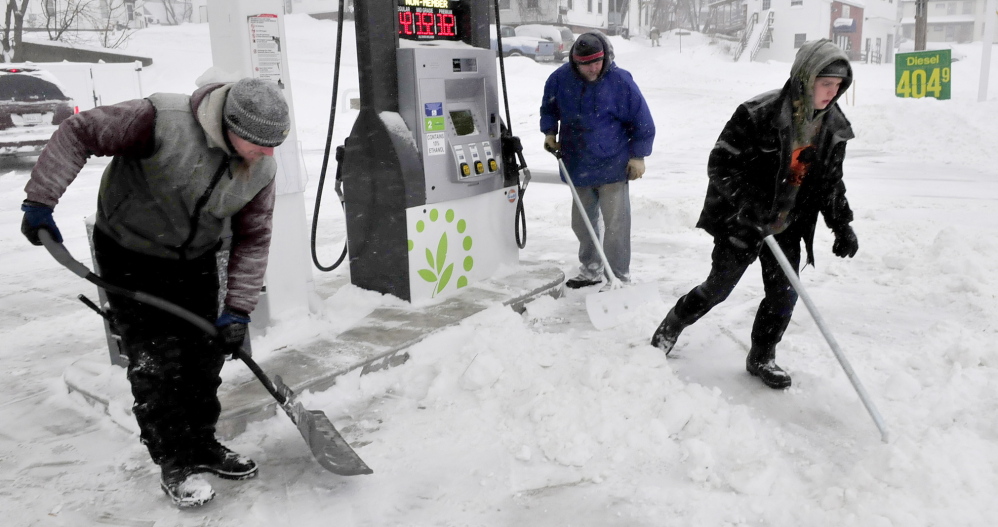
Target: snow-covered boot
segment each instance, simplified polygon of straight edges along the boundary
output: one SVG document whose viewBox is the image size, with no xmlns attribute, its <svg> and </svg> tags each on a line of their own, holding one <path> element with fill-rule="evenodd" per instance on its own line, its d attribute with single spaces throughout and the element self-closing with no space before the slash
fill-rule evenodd
<svg viewBox="0 0 998 527">
<path fill-rule="evenodd" d="M 771 388 L 776 389 L 783 389 L 791 386 L 791 377 L 775 363 L 775 347 L 759 347 L 753 346 L 751 349 L 746 361 L 746 368 L 748 372 L 754 376 L 758 376 L 762 382 Z"/>
<path fill-rule="evenodd" d="M 191 467 L 162 464 L 161 488 L 171 499 L 178 508 L 188 508 L 199 507 L 212 500 L 215 494 L 211 486 L 200 474 L 195 474 Z"/>
<path fill-rule="evenodd" d="M 675 345 L 682 331 L 686 326 L 681 324 L 674 307 L 669 312 L 653 335 L 650 344 L 664 351 L 667 356 L 670 353 Z"/>
<path fill-rule="evenodd" d="M 229 449 L 213 439 L 202 446 L 193 456 L 195 470 L 209 472 L 225 479 L 236 480 L 241 480 L 255 477 L 258 472 L 258 466 L 252 459 L 241 455 Z"/>
</svg>

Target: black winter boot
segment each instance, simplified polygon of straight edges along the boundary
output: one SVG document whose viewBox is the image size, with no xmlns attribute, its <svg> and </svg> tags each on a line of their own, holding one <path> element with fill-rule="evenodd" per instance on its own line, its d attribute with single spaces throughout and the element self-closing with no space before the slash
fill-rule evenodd
<svg viewBox="0 0 998 527">
<path fill-rule="evenodd" d="M 195 471 L 212 473 L 224 479 L 241 480 L 252 478 L 258 474 L 258 465 L 251 459 L 241 455 L 227 448 L 216 440 L 212 439 L 192 455 Z"/>
<path fill-rule="evenodd" d="M 776 389 L 784 389 L 791 386 L 791 377 L 775 363 L 775 347 L 759 347 L 753 346 L 746 360 L 746 370 L 754 376 L 758 376 L 762 382 L 771 388 Z"/>
<path fill-rule="evenodd" d="M 680 323 L 678 316 L 675 313 L 675 308 L 672 308 L 653 335 L 651 341 L 651 345 L 663 350 L 667 356 L 672 351 L 682 331 L 686 326 Z"/>
<path fill-rule="evenodd" d="M 192 467 L 174 465 L 168 463 L 161 466 L 161 488 L 178 508 L 188 508 L 199 507 L 212 500 L 215 494 L 211 486 L 200 474 L 196 474 Z"/>
</svg>

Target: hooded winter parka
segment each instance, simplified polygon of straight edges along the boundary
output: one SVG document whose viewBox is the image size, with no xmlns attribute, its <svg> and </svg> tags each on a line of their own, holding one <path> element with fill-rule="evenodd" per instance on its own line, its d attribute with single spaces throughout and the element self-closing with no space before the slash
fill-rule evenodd
<svg viewBox="0 0 998 527">
<path fill-rule="evenodd" d="M 227 222 L 231 221 L 232 249 L 229 258 L 226 305 L 248 313 L 255 308 L 264 279 L 270 244 L 275 191 L 276 161 L 266 156 L 251 164 L 237 156 L 226 140 L 222 120 L 223 106 L 231 84 L 212 84 L 195 91 L 193 95 L 161 94 L 94 109 L 71 117 L 56 131 L 37 163 L 25 188 L 28 199 L 54 208 L 70 183 L 75 179 L 90 155 L 114 156 L 103 175 L 99 192 L 96 228 L 127 250 L 167 260 L 191 260 L 217 248 Z"/>
<path fill-rule="evenodd" d="M 721 133 L 710 155 L 708 163 L 709 184 L 704 204 L 697 226 L 715 237 L 731 235 L 737 227 L 733 217 L 746 208 L 757 213 L 772 214 L 779 212 L 777 203 L 787 191 L 792 151 L 797 131 L 806 126 L 820 126 L 813 138 L 815 154 L 790 210 L 787 223 L 803 237 L 807 253 L 807 263 L 813 264 L 813 238 L 819 212 L 823 215 L 826 225 L 834 231 L 849 224 L 854 218 L 845 195 L 846 189 L 842 180 L 846 141 L 855 137 L 850 124 L 836 102 L 851 83 L 851 67 L 836 97 L 824 110 L 814 112 L 811 92 L 817 73 L 836 60 L 848 60 L 847 56 L 826 38 L 809 43 L 799 51 L 791 70 L 791 76 L 783 88 L 761 94 L 739 105 Z"/>
<path fill-rule="evenodd" d="M 588 82 L 577 72 L 577 66 L 571 59 L 552 73 L 546 81 L 540 112 L 540 130 L 546 135 L 558 135 L 564 162 L 575 184 L 581 187 L 599 186 L 627 180 L 626 167 L 629 158 L 642 158 L 651 154 L 655 131 L 655 126 L 648 106 L 630 73 L 613 64 L 613 49 L 608 39 L 597 32 L 593 32 L 603 43 L 604 51 L 603 67 L 595 82 Z"/>
</svg>

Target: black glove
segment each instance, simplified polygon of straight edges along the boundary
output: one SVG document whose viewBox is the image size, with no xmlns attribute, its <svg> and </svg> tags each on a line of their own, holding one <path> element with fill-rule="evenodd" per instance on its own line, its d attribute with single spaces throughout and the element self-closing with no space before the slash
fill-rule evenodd
<svg viewBox="0 0 998 527">
<path fill-rule="evenodd" d="M 771 214 L 764 214 L 757 211 L 752 206 L 744 206 L 728 220 L 728 239 L 731 244 L 740 249 L 760 248 L 762 241 L 769 233 L 769 226 L 773 219 Z"/>
<path fill-rule="evenodd" d="M 62 243 L 63 239 L 60 232 L 55 223 L 52 215 L 53 209 L 43 204 L 33 201 L 25 200 L 20 208 L 24 213 L 21 227 L 21 231 L 32 244 L 38 246 L 43 245 L 38 235 L 39 229 L 44 228 L 49 231 L 55 241 Z"/>
<path fill-rule="evenodd" d="M 218 333 L 215 339 L 216 346 L 227 356 L 234 356 L 242 347 L 247 334 L 248 326 L 250 322 L 249 314 L 233 308 L 226 306 L 222 313 L 215 322 L 215 327 L 218 328 Z"/>
<path fill-rule="evenodd" d="M 839 228 L 834 231 L 835 239 L 832 249 L 833 253 L 837 256 L 843 258 L 847 257 L 852 258 L 858 252 L 858 240 L 854 230 L 848 225 Z"/>
</svg>

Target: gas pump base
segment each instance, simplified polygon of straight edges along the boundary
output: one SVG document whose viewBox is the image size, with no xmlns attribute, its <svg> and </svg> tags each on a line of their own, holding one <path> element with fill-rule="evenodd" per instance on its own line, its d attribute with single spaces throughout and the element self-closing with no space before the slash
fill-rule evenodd
<svg viewBox="0 0 998 527">
<path fill-rule="evenodd" d="M 472 315 L 498 305 L 506 305 L 521 313 L 525 304 L 545 294 L 557 297 L 561 295 L 564 273 L 556 266 L 521 262 L 514 272 L 468 286 L 463 293 L 429 306 L 404 305 L 378 308 L 353 327 L 331 338 L 312 341 L 298 349 L 283 349 L 257 361 L 264 370 L 280 376 L 286 385 L 296 393 L 323 391 L 333 386 L 339 376 L 359 370 L 362 375 L 402 364 L 409 358 L 407 349 L 434 333 L 459 323 Z M 104 410 L 116 424 L 135 432 L 137 427 L 131 414 L 132 395 L 123 369 L 108 363 L 106 349 L 85 355 L 69 366 L 62 377 L 68 389 L 80 395 L 93 406 Z M 244 366 L 236 364 L 236 378 L 227 378 L 219 389 L 222 411 L 216 433 L 223 439 L 229 439 L 243 432 L 249 422 L 265 419 L 275 415 L 278 408 L 272 397 Z M 348 423 L 338 422 L 334 423 L 348 442 L 357 443 L 362 440 L 357 429 Z"/>
</svg>

